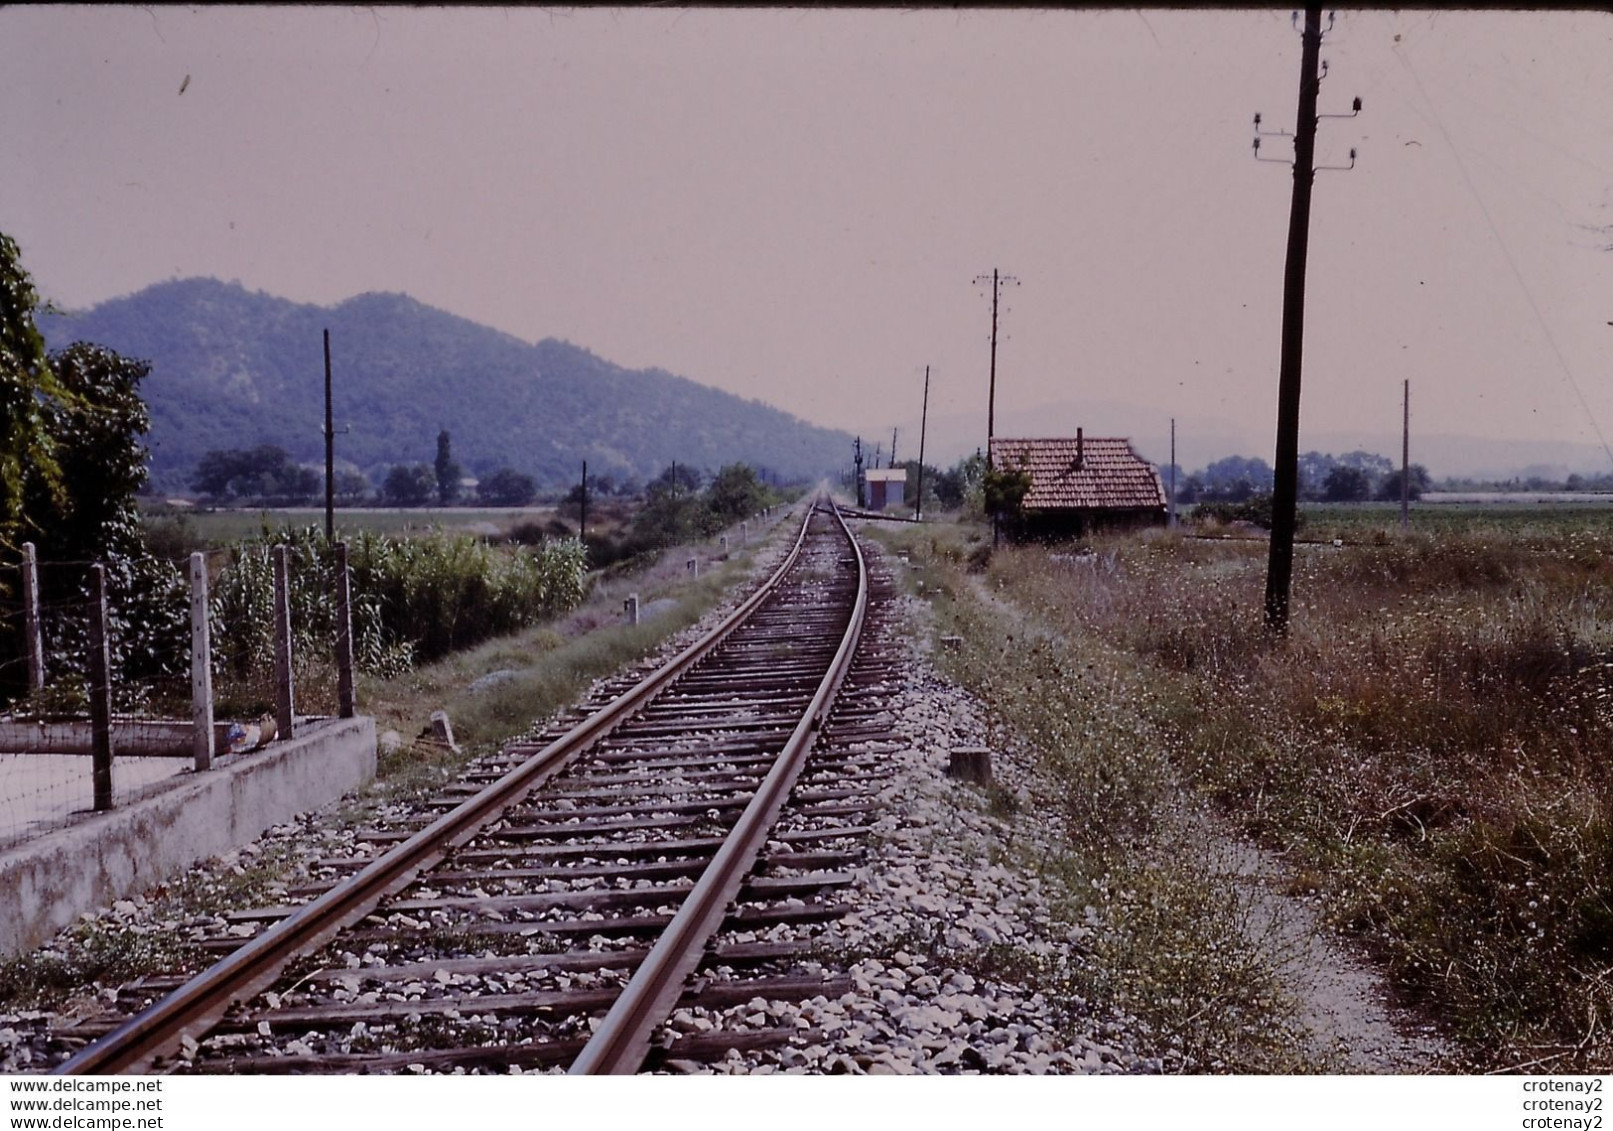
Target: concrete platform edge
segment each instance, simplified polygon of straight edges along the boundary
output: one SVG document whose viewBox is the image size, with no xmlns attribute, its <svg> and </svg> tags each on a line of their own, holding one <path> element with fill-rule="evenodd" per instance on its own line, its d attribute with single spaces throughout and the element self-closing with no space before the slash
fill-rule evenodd
<svg viewBox="0 0 1613 1131">
<path fill-rule="evenodd" d="M 252 840 L 267 828 L 329 803 L 372 779 L 376 769 L 375 720 L 360 717 L 307 722 L 300 736 L 230 760 L 208 772 L 140 800 L 0 851 L 0 954 L 16 954 L 38 947 L 84 912 L 102 908 L 180 873 L 191 864 Z"/>
</svg>

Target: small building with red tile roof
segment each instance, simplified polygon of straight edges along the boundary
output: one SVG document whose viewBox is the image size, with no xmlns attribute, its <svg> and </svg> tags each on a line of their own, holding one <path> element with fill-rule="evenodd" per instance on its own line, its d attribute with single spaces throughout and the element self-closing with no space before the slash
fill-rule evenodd
<svg viewBox="0 0 1613 1131">
<path fill-rule="evenodd" d="M 1076 537 L 1098 529 L 1163 523 L 1166 515 L 1166 495 L 1157 469 L 1137 454 L 1126 438 L 1086 437 L 1080 429 L 1074 438 L 993 438 L 990 447 L 993 467 L 1001 471 L 1021 469 L 1029 474 L 1030 485 L 1017 520 L 1006 524 L 1011 535 L 1028 538 Z"/>
</svg>

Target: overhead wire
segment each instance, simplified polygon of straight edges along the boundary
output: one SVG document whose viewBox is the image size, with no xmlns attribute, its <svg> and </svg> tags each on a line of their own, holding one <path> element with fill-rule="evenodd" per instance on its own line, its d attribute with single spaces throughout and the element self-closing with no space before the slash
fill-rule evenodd
<svg viewBox="0 0 1613 1131">
<path fill-rule="evenodd" d="M 1612 465 L 1613 451 L 1594 414 L 1565 355 L 1489 209 L 1468 171 L 1461 154 L 1415 69 L 1404 53 L 1397 46 L 1392 52 L 1412 80 L 1428 109 L 1430 121 L 1444 139 L 1466 188 L 1476 203 L 1513 277 L 1524 297 L 1561 370 Z"/>
</svg>

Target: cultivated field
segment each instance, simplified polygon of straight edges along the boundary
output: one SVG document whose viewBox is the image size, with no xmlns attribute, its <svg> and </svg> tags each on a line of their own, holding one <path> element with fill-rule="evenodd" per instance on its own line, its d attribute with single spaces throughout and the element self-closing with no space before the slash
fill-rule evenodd
<svg viewBox="0 0 1613 1131">
<path fill-rule="evenodd" d="M 989 556 L 977 530 L 952 524 L 890 535 L 911 549 L 942 629 L 965 639 L 944 661 L 1058 772 L 1071 825 L 1071 893 L 1117 928 L 1100 959 L 1112 992 L 1210 1066 L 1271 1066 L 1283 1020 L 1269 966 L 1237 940 L 1249 911 L 1216 880 L 1210 826 L 1242 834 L 1280 856 L 1290 890 L 1357 941 L 1383 971 L 1399 1000 L 1441 1020 L 1471 1066 L 1582 1070 L 1613 1066 L 1613 663 L 1613 509 L 1418 508 L 1412 532 L 1399 532 L 1397 508 L 1310 508 L 1296 561 L 1292 634 L 1275 640 L 1262 628 L 1265 541 L 1207 541 L 1159 531 L 1095 539 L 1082 547 L 1000 549 Z"/>
<path fill-rule="evenodd" d="M 479 533 L 504 532 L 522 523 L 547 523 L 557 515 L 554 507 L 531 507 L 515 508 L 436 507 L 424 508 L 336 508 L 335 522 L 339 532 L 353 533 L 360 532 L 395 535 L 432 529 Z M 145 516 L 147 524 L 182 524 L 196 542 L 209 545 L 222 545 L 286 527 L 301 528 L 313 525 L 323 529 L 324 513 L 323 508 L 299 507 L 295 508 L 223 510 L 165 510 Z"/>
</svg>

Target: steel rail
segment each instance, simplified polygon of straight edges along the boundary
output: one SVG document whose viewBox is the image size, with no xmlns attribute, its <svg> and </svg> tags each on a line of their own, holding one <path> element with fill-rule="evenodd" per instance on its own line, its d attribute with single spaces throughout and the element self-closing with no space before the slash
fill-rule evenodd
<svg viewBox="0 0 1613 1131">
<path fill-rule="evenodd" d="M 784 560 L 766 582 L 712 630 L 614 700 L 469 799 L 212 966 L 53 1069 L 54 1075 L 150 1071 L 158 1058 L 172 1053 L 187 1036 L 196 1040 L 215 1025 L 232 1003 L 268 987 L 292 958 L 325 943 L 441 859 L 447 850 L 470 838 L 525 793 L 565 767 L 592 744 L 712 652 L 773 593 L 799 558 L 815 506 L 807 507 L 799 532 Z"/>
<path fill-rule="evenodd" d="M 676 1006 L 688 979 L 703 959 L 706 945 L 719 928 L 758 855 L 803 766 L 855 654 L 868 603 L 868 575 L 862 552 L 839 510 L 830 503 L 830 510 L 852 547 L 858 576 L 856 597 L 850 621 L 838 649 L 809 706 L 782 749 L 781 754 L 706 869 L 568 1071 L 572 1074 L 632 1074 L 642 1065 L 655 1030 Z"/>
</svg>

